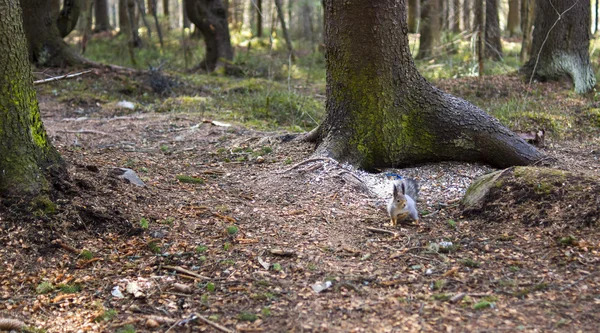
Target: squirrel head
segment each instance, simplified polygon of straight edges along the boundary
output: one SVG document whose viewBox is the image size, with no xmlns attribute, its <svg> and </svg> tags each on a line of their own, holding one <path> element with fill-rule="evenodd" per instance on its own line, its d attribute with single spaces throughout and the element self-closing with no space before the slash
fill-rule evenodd
<svg viewBox="0 0 600 333">
<path fill-rule="evenodd" d="M 404 183 L 401 183 L 400 186 L 394 184 L 393 189 L 393 198 L 395 202 L 397 207 L 404 207 L 406 204 L 405 190 L 405 186 Z"/>
</svg>

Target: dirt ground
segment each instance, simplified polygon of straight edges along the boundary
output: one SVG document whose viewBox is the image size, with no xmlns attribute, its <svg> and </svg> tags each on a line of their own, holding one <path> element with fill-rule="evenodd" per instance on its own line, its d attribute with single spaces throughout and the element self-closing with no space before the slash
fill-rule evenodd
<svg viewBox="0 0 600 333">
<path fill-rule="evenodd" d="M 571 218 L 542 224 L 535 220 L 535 202 L 500 206 L 502 220 L 462 215 L 457 196 L 440 199 L 423 197 L 419 203 L 423 216 L 420 226 L 407 223 L 395 228 L 385 225 L 389 221 L 381 200 L 368 193 L 338 166 L 322 159 L 294 167 L 311 156 L 313 146 L 291 140 L 283 133 L 257 132 L 236 124 L 227 127 L 211 124 L 195 113 L 131 113 L 95 108 L 93 115 L 81 119 L 80 106 L 61 102 L 49 95 L 39 96 L 46 128 L 70 167 L 73 201 L 59 202 L 58 214 L 52 218 L 41 216 L 25 224 L 13 220 L 0 222 L 0 318 L 16 318 L 33 327 L 51 332 L 539 332 L 595 332 L 600 321 L 600 233 L 596 225 L 588 225 Z M 600 177 L 600 142 L 549 142 L 544 150 L 550 157 L 545 165 Z M 115 168 L 132 168 L 147 186 L 141 187 L 125 182 L 115 172 Z M 529 211 L 526 224 L 516 212 Z M 41 286 L 45 280 L 52 285 L 43 292 Z"/>
</svg>

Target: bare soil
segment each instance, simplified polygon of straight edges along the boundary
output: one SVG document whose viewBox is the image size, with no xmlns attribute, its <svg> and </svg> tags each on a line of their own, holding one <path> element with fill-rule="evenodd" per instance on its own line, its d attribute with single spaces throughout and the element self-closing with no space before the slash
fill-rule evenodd
<svg viewBox="0 0 600 333">
<path fill-rule="evenodd" d="M 133 326 L 137 332 L 471 332 L 596 332 L 600 317 L 600 235 L 597 224 L 583 223 L 576 216 L 548 210 L 543 213 L 561 217 L 546 224 L 536 200 L 515 200 L 528 194 L 509 187 L 495 196 L 497 214 L 464 217 L 454 197 L 427 206 L 420 225 L 406 224 L 391 229 L 383 204 L 340 171 L 323 173 L 328 164 L 321 160 L 291 168 L 310 157 L 314 146 L 291 140 L 283 133 L 262 133 L 237 125 L 225 127 L 204 123 L 201 115 L 107 110 L 88 100 L 68 103 L 45 94 L 39 97 L 46 128 L 67 162 L 75 194 L 70 201 L 60 202 L 57 215 L 7 220 L 7 214 L 0 214 L 0 317 L 19 319 L 29 326 L 53 332 L 114 332 Z M 597 180 L 600 176 L 599 145 L 597 138 L 586 141 L 547 142 L 548 166 L 574 171 Z M 559 191 L 550 198 L 565 207 L 583 201 L 597 203 L 597 191 L 584 196 Z M 117 177 L 113 170 L 122 167 L 133 169 L 147 186 L 140 188 Z M 43 294 L 35 291 L 44 280 L 57 288 Z M 186 183 L 182 175 L 200 179 L 198 183 Z M 59 289 L 60 285 L 77 286 L 79 290 Z M 82 249 L 92 252 L 93 258 L 81 254 Z M 435 200 L 423 198 L 418 205 Z"/>
</svg>

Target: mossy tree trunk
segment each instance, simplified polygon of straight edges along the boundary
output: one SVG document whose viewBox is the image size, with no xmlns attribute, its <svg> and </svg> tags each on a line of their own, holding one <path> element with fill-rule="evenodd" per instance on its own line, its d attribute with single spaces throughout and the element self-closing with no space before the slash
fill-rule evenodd
<svg viewBox="0 0 600 333">
<path fill-rule="evenodd" d="M 82 0 L 64 0 L 62 8 L 59 13 L 57 19 L 57 27 L 59 31 L 60 36 L 64 38 L 72 32 L 75 28 L 81 12 L 82 4 Z"/>
<path fill-rule="evenodd" d="M 233 49 L 231 45 L 229 29 L 227 19 L 227 11 L 221 0 L 184 0 L 186 11 L 191 21 L 203 35 L 206 47 L 206 54 L 204 59 L 195 69 L 210 72 L 214 71 L 220 63 L 226 63 L 233 59 Z M 224 58 L 225 62 L 219 61 Z"/>
<path fill-rule="evenodd" d="M 46 202 L 42 198 L 48 194 L 51 188 L 52 179 L 49 175 L 51 169 L 53 175 L 66 175 L 64 164 L 60 156 L 50 143 L 41 120 L 36 94 L 32 82 L 31 70 L 27 55 L 27 45 L 22 22 L 22 10 L 14 0 L 0 0 L 0 46 L 3 50 L 0 55 L 0 90 L 0 202 L 4 205 L 18 204 L 25 205 L 35 202 Z"/>
<path fill-rule="evenodd" d="M 486 2 L 485 10 L 486 14 L 485 27 L 485 53 L 486 57 L 495 60 L 499 60 L 503 57 L 501 38 L 501 34 L 499 22 L 498 9 L 498 0 L 485 0 Z"/>
<path fill-rule="evenodd" d="M 424 0 L 421 4 L 420 38 L 419 39 L 419 51 L 417 55 L 417 59 L 425 59 L 437 55 L 439 52 L 438 48 L 440 44 L 440 9 L 438 0 Z"/>
<path fill-rule="evenodd" d="M 30 58 L 35 64 L 46 66 L 67 66 L 80 64 L 85 61 L 77 52 L 64 42 L 58 30 L 56 18 L 52 13 L 52 3 L 45 0 L 20 0 L 23 13 L 23 25 L 28 42 Z"/>
<path fill-rule="evenodd" d="M 326 27 L 327 89 L 326 116 L 320 127 L 305 138 L 319 143 L 315 153 L 351 163 L 366 170 L 382 167 L 395 167 L 435 161 L 452 160 L 483 162 L 499 167 L 532 163 L 544 156 L 486 113 L 468 102 L 445 93 L 435 88 L 420 75 L 411 57 L 408 39 L 408 27 L 405 15 L 405 0 L 383 0 L 375 2 L 368 0 L 357 0 L 343 3 L 325 0 Z"/>
<path fill-rule="evenodd" d="M 547 1 L 536 1 L 535 16 L 535 28 L 533 32 L 532 51 L 529 61 L 522 67 L 522 72 L 529 77 L 534 73 L 535 77 L 541 80 L 556 80 L 566 76 L 571 77 L 576 93 L 586 93 L 593 89 L 596 81 L 589 57 L 589 49 L 591 14 L 590 0 L 580 0 L 575 3 L 565 2 L 557 2 L 553 4 Z"/>
</svg>

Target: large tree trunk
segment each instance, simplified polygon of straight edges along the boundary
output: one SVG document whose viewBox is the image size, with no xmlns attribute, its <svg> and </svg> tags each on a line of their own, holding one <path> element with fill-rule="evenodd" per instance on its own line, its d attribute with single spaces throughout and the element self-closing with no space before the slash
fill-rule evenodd
<svg viewBox="0 0 600 333">
<path fill-rule="evenodd" d="M 499 24 L 498 9 L 498 4 L 497 0 L 486 0 L 486 4 L 485 9 L 486 13 L 485 30 L 485 44 L 486 42 L 485 51 L 486 57 L 495 60 L 500 60 L 503 55 L 502 50 L 501 37 L 501 33 Z"/>
<path fill-rule="evenodd" d="M 51 2 L 43 0 L 21 0 L 21 5 L 23 12 L 23 24 L 29 47 L 30 58 L 35 64 L 46 66 L 67 66 L 80 64 L 85 61 L 78 53 L 67 45 L 61 37 L 57 27 L 55 17 L 52 17 Z"/>
<path fill-rule="evenodd" d="M 521 18 L 522 44 L 520 54 L 520 62 L 525 63 L 529 57 L 531 53 L 532 39 L 533 25 L 535 13 L 535 5 L 534 0 L 521 0 L 521 12 L 520 14 Z"/>
<path fill-rule="evenodd" d="M 419 59 L 423 59 L 431 57 L 438 54 L 439 52 L 438 48 L 440 44 L 440 23 L 439 0 L 423 0 L 421 8 L 420 34 L 419 45 L 419 51 L 416 58 Z"/>
<path fill-rule="evenodd" d="M 71 33 L 75 28 L 77 24 L 79 17 L 81 13 L 82 0 L 64 0 L 62 8 L 57 18 L 57 27 L 59 31 L 61 37 L 65 37 Z"/>
<path fill-rule="evenodd" d="M 509 3 L 509 10 L 507 20 L 507 31 L 510 37 L 513 37 L 521 34 L 520 27 L 520 16 L 521 10 L 519 0 L 509 0 L 508 5 Z"/>
<path fill-rule="evenodd" d="M 408 22 L 409 32 L 412 33 L 417 33 L 419 30 L 420 6 L 420 1 L 418 0 L 408 0 Z"/>
<path fill-rule="evenodd" d="M 321 126 L 306 138 L 320 141 L 316 154 L 327 155 L 339 160 L 349 162 L 363 169 L 370 170 L 379 167 L 404 166 L 433 161 L 456 160 L 488 163 L 498 167 L 531 163 L 544 156 L 486 113 L 468 102 L 445 93 L 435 88 L 420 75 L 411 57 L 408 39 L 408 27 L 405 15 L 405 0 L 382 0 L 375 2 L 368 0 L 357 0 L 346 2 L 342 5 L 330 0 L 325 2 L 326 24 L 327 114 Z M 364 29 L 377 23 L 378 29 Z"/>
<path fill-rule="evenodd" d="M 233 49 L 231 45 L 230 36 L 227 20 L 227 12 L 221 0 L 185 0 L 186 11 L 191 21 L 203 35 L 206 47 L 206 56 L 196 68 L 202 70 L 209 72 L 213 72 L 219 63 L 221 58 L 230 62 L 233 58 Z"/>
<path fill-rule="evenodd" d="M 111 30 L 109 17 L 108 10 L 108 0 L 94 0 L 94 6 L 95 21 L 94 32 L 100 32 L 107 31 Z"/>
<path fill-rule="evenodd" d="M 49 141 L 41 119 L 36 94 L 32 82 L 31 68 L 27 58 L 27 45 L 22 22 L 22 12 L 16 0 L 0 0 L 0 54 L 0 76 L 7 79 L 0 80 L 0 171 L 0 207 L 19 202 L 34 209 L 52 209 L 46 196 L 51 191 L 52 175 L 66 176 L 66 169 L 60 156 Z M 52 14 L 48 11 L 48 17 Z"/>
<path fill-rule="evenodd" d="M 586 93 L 594 87 L 596 81 L 589 57 L 589 48 L 591 12 L 590 0 L 580 0 L 574 4 L 567 2 L 557 2 L 553 4 L 546 1 L 536 1 L 536 10 L 535 28 L 533 34 L 532 54 L 528 62 L 523 66 L 522 70 L 529 78 L 533 72 L 536 78 L 543 80 L 550 79 L 555 80 L 565 76 L 571 77 L 576 93 Z M 562 14 L 559 20 L 558 12 Z"/>
</svg>

